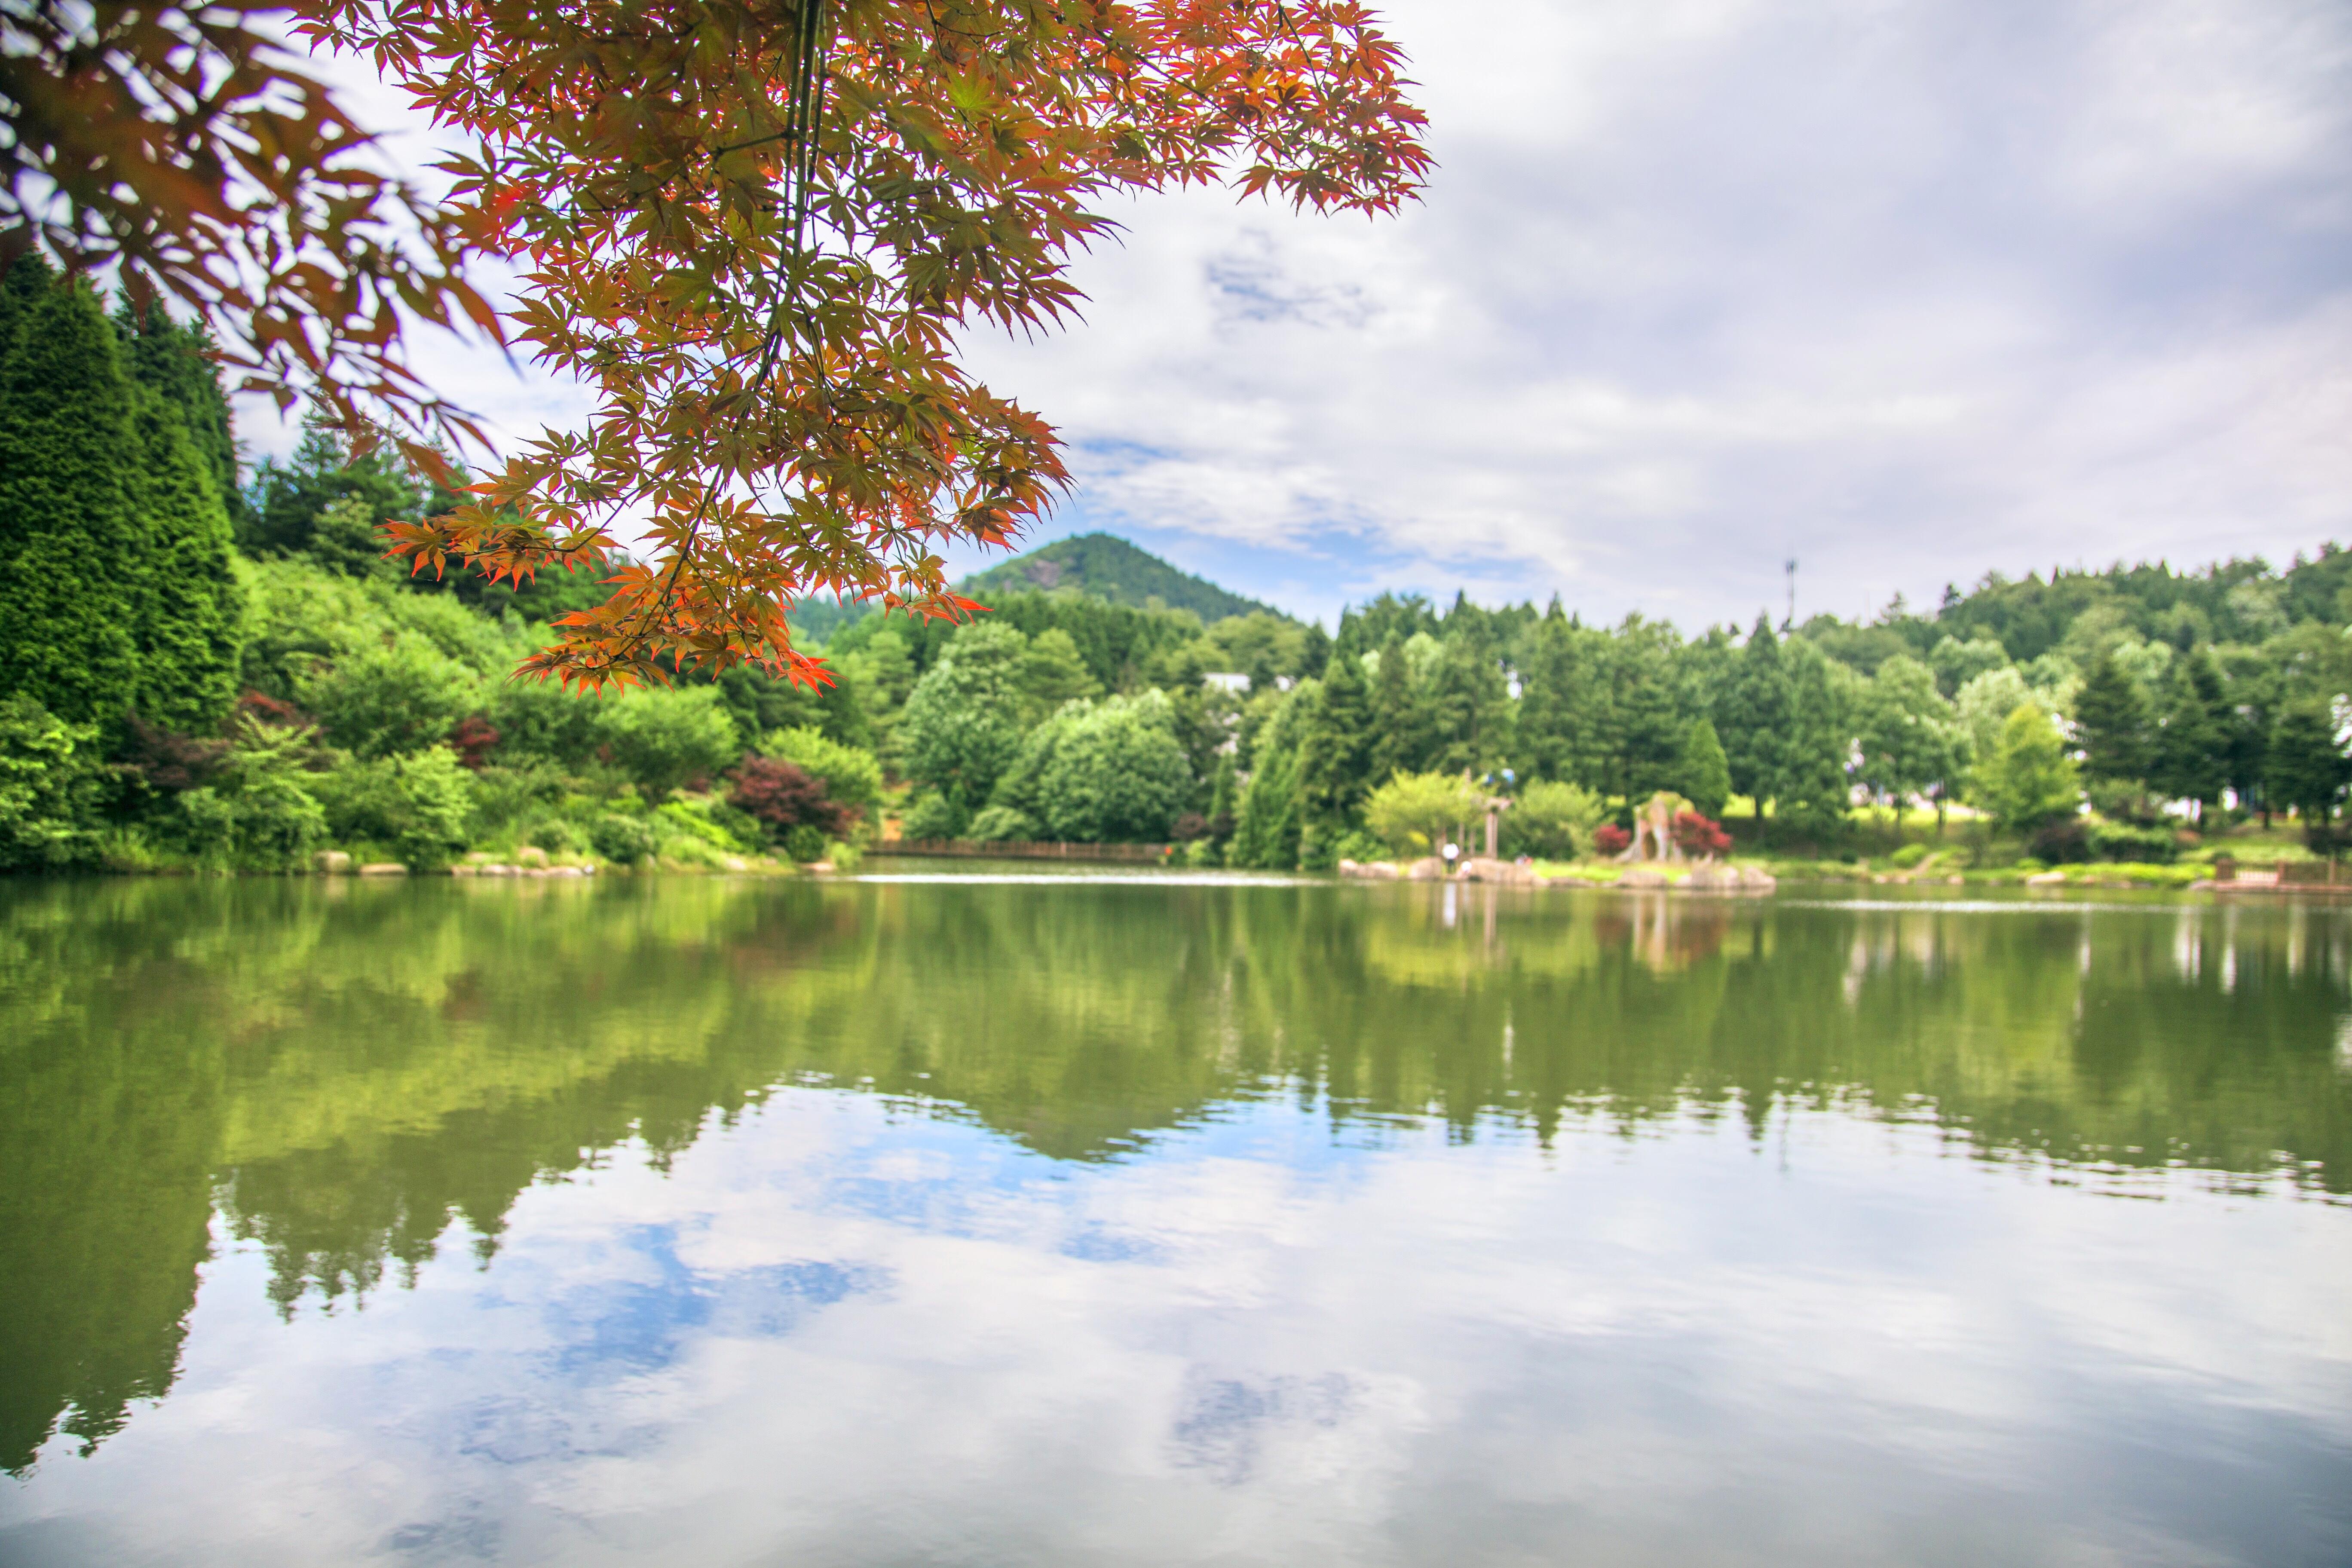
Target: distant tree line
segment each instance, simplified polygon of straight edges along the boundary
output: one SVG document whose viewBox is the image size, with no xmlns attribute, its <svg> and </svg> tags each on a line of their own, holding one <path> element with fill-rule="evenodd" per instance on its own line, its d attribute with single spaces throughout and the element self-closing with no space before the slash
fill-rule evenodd
<svg viewBox="0 0 2352 1568">
<path fill-rule="evenodd" d="M 429 866 L 483 847 L 701 863 L 868 838 L 898 784 L 908 836 L 1182 841 L 1199 862 L 1308 868 L 1430 845 L 1507 794 L 1507 850 L 1580 853 L 1656 790 L 1759 837 L 1827 851 L 1850 837 L 1858 803 L 1969 804 L 2044 856 L 2165 857 L 2179 817 L 2288 811 L 2326 840 L 2347 789 L 2352 556 L 2331 547 L 2281 572 L 2241 560 L 2187 574 L 2148 566 L 1985 581 L 1921 616 L 1897 602 L 1872 620 L 1713 627 L 1694 637 L 1643 616 L 1591 626 L 1554 601 L 1494 608 L 1387 594 L 1345 612 L 1334 634 L 1265 609 L 1205 623 L 1192 611 L 1063 591 L 982 593 L 991 612 L 971 624 L 840 616 L 824 649 L 834 683 L 813 690 L 745 668 L 602 700 L 508 679 L 552 617 L 602 598 L 595 582 L 557 574 L 518 588 L 412 575 L 380 560 L 375 525 L 425 515 L 450 500 L 403 464 L 310 429 L 290 458 L 242 473 L 226 402 L 201 335 L 158 315 L 136 316 L 26 259 L 0 289 L 0 864 L 289 864 L 330 842 Z"/>
</svg>

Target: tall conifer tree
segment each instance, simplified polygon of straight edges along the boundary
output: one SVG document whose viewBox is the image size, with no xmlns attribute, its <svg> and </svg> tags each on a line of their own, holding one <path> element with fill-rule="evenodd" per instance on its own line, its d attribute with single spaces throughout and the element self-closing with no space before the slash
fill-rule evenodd
<svg viewBox="0 0 2352 1568">
<path fill-rule="evenodd" d="M 1300 793 L 1309 813 L 1320 822 L 1353 825 L 1360 804 L 1371 786 L 1373 730 L 1370 689 L 1359 660 L 1351 655 L 1335 654 L 1327 661 L 1318 699 L 1304 729 L 1299 755 Z"/>
<path fill-rule="evenodd" d="M 2147 781 L 2152 772 L 2152 725 L 2147 705 L 2137 683 L 2117 663 L 2111 649 L 2101 652 L 2086 677 L 2076 704 L 2077 738 L 2085 753 L 2084 773 L 2088 779 Z"/>
<path fill-rule="evenodd" d="M 1717 698 L 1714 722 L 1725 752 L 1732 792 L 1750 796 L 1759 815 L 1782 774 L 1792 695 L 1780 645 L 1768 615 L 1760 614 Z"/>
<path fill-rule="evenodd" d="M 140 697 L 136 585 L 144 574 L 139 526 L 127 479 L 142 459 L 131 385 L 123 373 L 114 331 L 88 289 L 59 279 L 35 255 L 17 261 L 0 288 L 0 696 L 27 694 L 62 719 L 116 731 Z"/>
</svg>

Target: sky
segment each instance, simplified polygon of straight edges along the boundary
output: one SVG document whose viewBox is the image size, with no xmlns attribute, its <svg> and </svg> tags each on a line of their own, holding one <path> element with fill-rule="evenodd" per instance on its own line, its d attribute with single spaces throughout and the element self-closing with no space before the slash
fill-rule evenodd
<svg viewBox="0 0 2352 1568">
<path fill-rule="evenodd" d="M 1784 607 L 1792 558 L 1798 613 L 1873 614 L 1898 592 L 1921 607 L 1985 574 L 2145 559 L 2287 558 L 2352 535 L 2352 6 L 2330 0 L 1404 0 L 1385 12 L 1411 60 L 1439 164 L 1423 201 L 1397 219 L 1313 218 L 1212 189 L 1113 204 L 1124 237 L 1077 264 L 1087 320 L 1037 342 L 974 334 L 973 367 L 1060 427 L 1077 484 L 1023 546 L 1102 529 L 1235 590 L 1324 620 L 1386 588 L 1495 602 L 1559 597 L 1590 621 L 1641 611 L 1691 629 Z M 577 391 L 447 342 L 420 343 L 422 363 L 507 433 L 579 416 Z M 257 454 L 292 444 L 258 407 L 242 424 Z M 379 92 L 366 109 L 389 129 L 401 108 Z M 959 571 L 1002 558 L 959 551 Z"/>
</svg>

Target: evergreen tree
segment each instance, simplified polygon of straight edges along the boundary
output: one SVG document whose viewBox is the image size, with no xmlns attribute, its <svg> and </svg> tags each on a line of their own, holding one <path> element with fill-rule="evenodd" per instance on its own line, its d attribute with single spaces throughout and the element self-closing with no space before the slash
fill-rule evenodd
<svg viewBox="0 0 2352 1568">
<path fill-rule="evenodd" d="M 361 504 L 350 514 L 363 519 L 369 531 L 389 518 L 416 519 L 434 507 L 425 486 L 387 446 L 356 458 L 335 433 L 313 422 L 288 463 L 265 462 L 256 476 L 257 504 L 249 512 L 239 543 L 257 555 L 311 554 L 329 566 L 353 575 L 371 575 L 380 564 L 381 549 L 353 554 L 349 539 L 319 540 L 320 519 L 337 503 L 350 500 Z"/>
<path fill-rule="evenodd" d="M 1371 778 L 1375 786 L 1396 772 L 1419 772 L 1421 750 L 1417 742 L 1418 716 L 1415 712 L 1414 683 L 1402 637 L 1391 634 L 1380 648 L 1371 694 L 1373 729 Z"/>
<path fill-rule="evenodd" d="M 1774 792 L 1784 767 L 1784 751 L 1790 717 L 1791 692 L 1779 642 L 1768 616 L 1760 614 L 1718 696 L 1715 714 L 1717 730 L 1725 752 L 1732 792 L 1751 797 L 1759 813 Z"/>
<path fill-rule="evenodd" d="M 2201 648 L 2185 659 L 2176 661 L 2170 681 L 2169 701 L 2157 746 L 2157 782 L 2169 795 L 2208 805 L 2218 801 L 2223 785 L 2229 740 L 2227 714 L 2221 679 L 2209 650 Z"/>
<path fill-rule="evenodd" d="M 1297 868 L 1304 817 L 1299 790 L 1298 753 L 1288 746 L 1261 745 L 1245 789 L 1227 858 L 1228 865 L 1247 868 L 1290 870 Z"/>
<path fill-rule="evenodd" d="M 1356 657 L 1334 654 L 1328 661 L 1302 731 L 1299 760 L 1301 797 L 1311 818 L 1327 825 L 1354 825 L 1363 799 L 1372 786 L 1373 731 L 1370 688 Z"/>
<path fill-rule="evenodd" d="M 1677 710 L 1674 660 L 1676 640 L 1672 626 L 1631 616 L 1610 642 L 1610 686 L 1612 695 L 1611 740 L 1612 768 L 1605 791 L 1635 801 L 1673 785 L 1685 731 Z"/>
<path fill-rule="evenodd" d="M 2084 752 L 2084 773 L 2087 778 L 2104 780 L 2148 780 L 2152 772 L 2152 727 L 2147 704 L 2137 685 L 2116 660 L 2111 647 L 2102 652 L 2089 672 L 2076 700 L 2077 738 Z"/>
<path fill-rule="evenodd" d="M 83 286 L 59 279 L 35 255 L 17 261 L 0 288 L 0 696 L 27 695 L 65 722 L 114 729 L 141 698 L 136 592 L 146 577 L 140 526 L 128 480 L 143 458 L 131 385 L 122 369 L 116 335 L 94 296 Z"/>
<path fill-rule="evenodd" d="M 2264 791 L 2266 799 L 2283 806 L 2292 805 L 2301 811 L 2307 829 L 2325 825 L 2352 771 L 2336 739 L 2335 719 L 2327 705 L 2314 699 L 2288 704 L 2278 715 L 2268 746 Z"/>
<path fill-rule="evenodd" d="M 139 673 L 133 706 L 146 722 L 185 733 L 208 732 L 226 716 L 236 695 L 242 597 L 235 574 L 231 522 L 215 484 L 215 469 L 190 437 L 180 403 L 143 384 L 131 389 L 138 463 L 124 478 L 142 534 L 140 555 L 121 564 L 132 586 L 132 628 L 139 653 Z"/>
<path fill-rule="evenodd" d="M 1732 787 L 1726 754 L 1711 721 L 1703 715 L 1693 720 L 1686 730 L 1677 771 L 1677 788 L 1704 816 L 1719 819 Z"/>
<path fill-rule="evenodd" d="M 1807 639 L 1790 639 L 1782 650 L 1790 688 L 1790 713 L 1779 766 L 1769 788 L 1777 816 L 1795 831 L 1816 837 L 1826 837 L 1842 826 L 1850 798 L 1847 773 L 1851 731 L 1832 676 L 1829 659 Z"/>
<path fill-rule="evenodd" d="M 1509 694 L 1497 661 L 1478 637 L 1465 635 L 1447 638 L 1430 679 L 1429 701 L 1437 742 L 1431 765 L 1446 772 L 1477 771 L 1504 764 L 1509 756 Z"/>
<path fill-rule="evenodd" d="M 210 357 L 215 344 L 203 325 L 175 323 L 159 303 L 137 311 L 126 300 L 116 311 L 115 325 L 125 349 L 128 368 L 134 381 L 155 391 L 179 409 L 198 459 L 211 476 L 221 504 L 235 530 L 245 528 L 247 507 L 240 482 L 239 463 L 229 404 L 215 363 Z"/>
</svg>

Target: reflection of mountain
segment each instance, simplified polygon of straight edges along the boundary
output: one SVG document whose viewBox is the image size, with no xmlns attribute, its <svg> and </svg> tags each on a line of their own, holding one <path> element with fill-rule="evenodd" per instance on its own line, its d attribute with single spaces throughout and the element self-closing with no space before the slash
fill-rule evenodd
<svg viewBox="0 0 2352 1568">
<path fill-rule="evenodd" d="M 56 1429 L 95 1442 L 170 1384 L 212 1218 L 268 1249 L 280 1304 L 366 1289 L 428 1258 L 456 1218 L 490 1252 L 518 1194 L 635 1138 L 665 1159 L 777 1084 L 833 1083 L 986 1125 L 1055 1159 L 1106 1160 L 1233 1100 L 1279 1096 L 1324 1106 L 1336 1124 L 1440 1116 L 1464 1138 L 1507 1121 L 1550 1139 L 1566 1121 L 1628 1127 L 1673 1112 L 1743 1116 L 1759 1128 L 1780 1103 L 1936 1121 L 1972 1150 L 2135 1168 L 2182 1164 L 2352 1193 L 2352 1094 L 2335 1047 L 2347 955 L 2333 918 L 2291 910 L 1969 916 L 1517 895 L 1494 889 L 1060 887 L 344 884 L 247 881 L 0 888 L 0 1464 L 17 1468 Z"/>
</svg>

